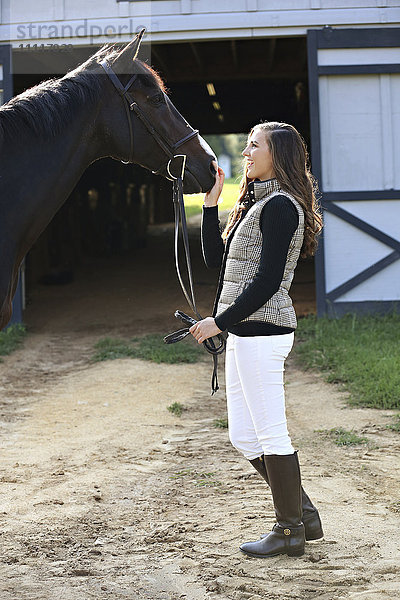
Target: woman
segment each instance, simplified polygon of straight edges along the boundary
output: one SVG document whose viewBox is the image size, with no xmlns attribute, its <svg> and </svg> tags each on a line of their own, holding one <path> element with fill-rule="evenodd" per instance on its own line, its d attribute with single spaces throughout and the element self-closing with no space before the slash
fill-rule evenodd
<svg viewBox="0 0 400 600">
<path fill-rule="evenodd" d="M 202 228 L 203 255 L 207 266 L 221 268 L 213 314 L 197 323 L 189 329 L 199 343 L 223 331 L 228 330 L 226 357 L 226 388 L 230 441 L 250 462 L 268 483 L 271 489 L 277 521 L 271 532 L 257 541 L 241 544 L 240 549 L 249 556 L 266 557 L 284 554 L 299 556 L 304 554 L 305 540 L 320 539 L 323 535 L 319 513 L 301 486 L 299 462 L 287 429 L 283 381 L 284 363 L 292 347 L 297 323 L 289 292 L 298 258 L 314 255 L 322 222 L 315 195 L 315 183 L 308 167 L 308 156 L 304 142 L 294 126 L 278 122 L 264 122 L 252 128 L 243 155 L 246 160 L 239 196 L 221 237 L 219 226 L 217 202 L 223 188 L 224 172 L 218 167 L 215 186 L 204 197 Z"/>
</svg>

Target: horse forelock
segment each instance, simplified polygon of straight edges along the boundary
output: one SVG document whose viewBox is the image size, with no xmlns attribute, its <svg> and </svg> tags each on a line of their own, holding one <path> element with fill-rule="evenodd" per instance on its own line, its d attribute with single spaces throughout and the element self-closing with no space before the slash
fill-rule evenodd
<svg viewBox="0 0 400 600">
<path fill-rule="evenodd" d="M 14 97 L 6 104 L 0 107 L 0 144 L 7 139 L 18 135 L 27 127 L 40 137 L 49 139 L 59 135 L 65 126 L 70 126 L 77 108 L 83 104 L 91 106 L 100 99 L 104 77 L 98 77 L 100 72 L 99 62 L 104 59 L 113 60 L 117 59 L 120 49 L 116 44 L 105 44 L 99 50 L 83 63 L 62 77 L 46 80 Z M 139 73 L 152 76 L 154 82 L 163 92 L 168 93 L 165 84 L 158 72 L 146 63 L 137 59 L 134 62 Z"/>
</svg>

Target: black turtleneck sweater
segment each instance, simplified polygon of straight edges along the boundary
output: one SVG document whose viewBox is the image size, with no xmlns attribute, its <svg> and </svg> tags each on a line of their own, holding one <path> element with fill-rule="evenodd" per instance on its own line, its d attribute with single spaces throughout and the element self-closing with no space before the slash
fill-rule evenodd
<svg viewBox="0 0 400 600">
<path fill-rule="evenodd" d="M 285 195 L 276 195 L 264 205 L 260 217 L 260 226 L 263 240 L 259 268 L 252 282 L 240 295 L 235 302 L 215 319 L 216 324 L 222 331 L 226 330 L 231 333 L 240 336 L 271 335 L 290 333 L 295 329 L 275 325 L 271 323 L 251 321 L 239 322 L 254 312 L 269 300 L 278 290 L 283 277 L 289 246 L 293 235 L 298 226 L 298 213 L 293 203 Z M 219 282 L 214 307 L 213 315 L 215 315 L 218 301 L 222 288 L 226 259 L 230 243 L 235 233 L 230 234 L 225 246 L 221 236 L 220 223 L 218 216 L 218 206 L 213 207 L 203 207 L 202 230 L 202 246 L 204 259 L 208 268 L 220 268 Z M 248 212 L 244 211 L 242 218 Z"/>
</svg>

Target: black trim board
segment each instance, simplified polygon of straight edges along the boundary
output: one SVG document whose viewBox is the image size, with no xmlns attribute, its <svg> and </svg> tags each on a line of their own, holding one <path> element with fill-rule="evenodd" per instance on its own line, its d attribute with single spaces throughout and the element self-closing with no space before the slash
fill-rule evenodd
<svg viewBox="0 0 400 600">
<path fill-rule="evenodd" d="M 334 318 L 338 318 L 350 313 L 361 315 L 376 314 L 400 313 L 400 301 L 392 300 L 394 301 L 368 301 L 346 302 L 327 302 L 327 308 L 326 315 Z"/>
<path fill-rule="evenodd" d="M 317 45 L 317 30 L 309 30 L 307 38 L 308 70 L 309 86 L 309 99 L 310 117 L 311 139 L 311 151 L 312 171 L 318 182 L 321 190 L 323 189 L 322 179 L 321 156 L 320 124 L 319 113 L 319 80 L 317 68 L 318 64 Z"/>
<path fill-rule="evenodd" d="M 379 47 L 399 47 L 400 32 L 400 28 L 396 27 L 351 29 L 335 29 L 331 27 L 325 27 L 321 29 L 311 30 L 316 32 L 316 41 L 318 49 L 374 48 Z"/>
<path fill-rule="evenodd" d="M 321 160 L 321 148 L 320 129 L 319 106 L 319 86 L 317 66 L 317 40 L 318 30 L 309 30 L 307 33 L 308 76 L 309 82 L 309 100 L 311 144 L 311 155 L 312 171 L 318 182 L 320 189 L 323 190 Z M 315 258 L 316 284 L 316 292 L 317 314 L 322 316 L 326 311 L 325 263 L 324 242 L 324 236 L 322 230 Z"/>
<path fill-rule="evenodd" d="M 318 75 L 343 75 L 366 74 L 381 74 L 400 73 L 400 64 L 360 64 L 358 65 L 343 65 L 321 66 L 318 67 Z"/>
<path fill-rule="evenodd" d="M 0 45 L 0 62 L 3 67 L 3 73 L 2 88 L 4 91 L 4 102 L 8 102 L 12 98 L 13 94 L 12 75 L 12 68 L 11 64 L 12 56 L 12 47 L 9 43 L 5 45 Z"/>
<path fill-rule="evenodd" d="M 2 88 L 4 91 L 4 102 L 8 102 L 13 96 L 12 65 L 12 46 L 9 44 L 5 45 L 0 45 L 0 62 L 3 67 L 3 73 Z M 23 304 L 22 293 L 21 277 L 19 274 L 18 286 L 12 304 L 13 308 L 13 312 L 11 320 L 8 326 L 17 323 L 21 323 L 23 319 L 22 316 L 22 308 Z"/>
<path fill-rule="evenodd" d="M 324 192 L 322 200 L 324 205 L 328 205 L 333 202 L 359 201 L 400 200 L 400 190 L 377 190 L 375 191 L 353 191 L 345 192 L 347 191 L 335 192 Z"/>
</svg>

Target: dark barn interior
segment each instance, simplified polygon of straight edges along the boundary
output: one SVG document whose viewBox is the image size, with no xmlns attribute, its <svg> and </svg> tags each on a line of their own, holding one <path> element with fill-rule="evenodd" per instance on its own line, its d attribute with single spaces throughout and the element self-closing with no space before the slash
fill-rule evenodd
<svg viewBox="0 0 400 600">
<path fill-rule="evenodd" d="M 286 121 L 295 125 L 308 143 L 310 138 L 308 98 L 306 38 L 299 37 L 174 43 L 151 45 L 151 63 L 167 84 L 171 100 L 188 121 L 203 134 L 247 133 L 252 125 L 262 120 Z M 84 174 L 68 200 L 27 255 L 25 277 L 28 302 L 40 302 L 40 291 L 52 284 L 64 287 L 80 278 L 90 264 L 100 278 L 104 261 L 114 260 L 116 265 L 137 259 L 139 249 L 146 248 L 142 260 L 151 260 L 158 236 L 151 235 L 152 226 L 172 221 L 171 183 L 134 165 L 125 165 L 111 159 L 103 159 L 91 165 Z M 17 50 L 13 57 L 15 66 L 14 89 L 15 95 L 49 77 L 61 76 L 88 58 L 98 48 L 82 47 L 66 53 L 51 54 L 31 51 L 23 66 Z M 299 266 L 295 283 L 294 300 L 308 312 L 314 309 L 314 275 L 312 262 L 308 261 Z M 200 255 L 193 261 L 201 263 L 200 247 L 195 243 L 194 253 Z M 309 284 L 297 289 L 295 284 Z"/>
</svg>

